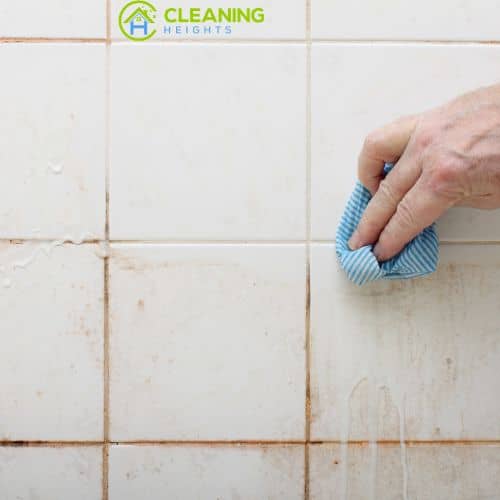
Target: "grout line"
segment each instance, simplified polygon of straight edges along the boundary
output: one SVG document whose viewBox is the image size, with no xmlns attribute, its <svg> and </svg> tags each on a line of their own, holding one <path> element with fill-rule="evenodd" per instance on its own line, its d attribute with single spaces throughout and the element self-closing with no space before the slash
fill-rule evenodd
<svg viewBox="0 0 500 500">
<path fill-rule="evenodd" d="M 199 44 L 222 45 L 229 45 L 233 44 L 238 45 L 244 44 L 253 45 L 274 44 L 283 45 L 305 45 L 307 40 L 300 38 L 279 39 L 271 38 L 262 38 L 258 39 L 246 38 L 185 38 L 171 39 L 159 38 L 157 39 L 148 41 L 143 43 L 142 46 L 154 45 L 180 45 L 185 44 L 194 45 Z M 111 42 L 118 45 L 132 45 L 137 46 L 137 43 L 131 41 L 126 39 L 118 38 L 114 38 Z"/>
<path fill-rule="evenodd" d="M 379 440 L 375 442 L 378 446 L 395 446 L 400 447 L 402 443 L 408 446 L 489 446 L 494 445 L 496 446 L 500 446 L 500 440 L 490 440 L 486 439 L 474 440 L 415 440 L 409 439 L 401 440 L 397 439 L 395 440 Z M 346 441 L 338 440 L 313 440 L 309 443 L 313 445 L 341 445 L 346 444 L 350 446 L 359 446 L 368 447 L 374 443 L 373 441 L 367 440 L 350 440 Z"/>
<path fill-rule="evenodd" d="M 56 38 L 42 37 L 0 37 L 0 43 L 28 43 L 32 44 L 55 43 L 102 43 L 102 44 L 106 43 L 106 38 L 87 38 L 65 37 Z"/>
<path fill-rule="evenodd" d="M 440 240 L 439 243 L 440 245 L 449 246 L 453 246 L 468 245 L 475 246 L 479 245 L 488 246 L 493 246 L 500 245 L 500 241 L 490 240 L 444 240 Z M 311 240 L 311 243 L 321 245 L 335 245 L 335 240 L 331 240 L 325 239 L 326 240 L 317 239 L 315 240 Z M 282 242 L 283 244 L 286 242 Z"/>
<path fill-rule="evenodd" d="M 305 28 L 306 32 L 306 236 L 307 240 L 306 245 L 306 296 L 305 319 L 305 363 L 306 367 L 305 380 L 306 391 L 305 398 L 305 436 L 304 459 L 304 500 L 309 500 L 310 496 L 310 453 L 311 425 L 311 339 L 310 316 L 311 294 L 311 278 L 310 274 L 311 254 L 311 160 L 312 156 L 311 151 L 311 86 L 312 82 L 311 69 L 311 0 L 305 0 L 306 16 L 306 24 Z"/>
<path fill-rule="evenodd" d="M 228 245 L 241 244 L 261 244 L 266 245 L 279 244 L 294 245 L 307 243 L 307 239 L 287 240 L 253 240 L 249 239 L 245 240 L 222 240 L 224 239 L 218 240 L 214 239 L 210 240 L 202 240 L 189 239 L 187 240 L 145 240 L 141 241 L 135 240 L 110 240 L 110 243 L 116 245 L 152 244 L 175 244 L 180 245 L 203 244 Z"/>
<path fill-rule="evenodd" d="M 54 448 L 77 447 L 99 447 L 103 445 L 102 441 L 77 441 L 79 440 L 71 441 L 41 441 L 33 440 L 35 441 L 19 440 L 2 440 L 0 443 L 0 447 L 20 447 L 45 447 Z"/>
<path fill-rule="evenodd" d="M 290 446 L 319 445 L 340 445 L 346 443 L 351 446 L 369 446 L 374 442 L 367 440 L 352 440 L 346 441 L 325 439 L 325 440 L 203 440 L 133 440 L 103 441 L 28 441 L 24 440 L 0 441 L 0 448 L 10 448 L 45 447 L 53 448 L 82 447 L 123 446 L 240 446 Z M 402 442 L 409 446 L 500 446 L 500 439 L 444 440 L 419 440 L 407 439 Z M 400 446 L 401 442 L 398 438 L 393 440 L 379 440 L 374 443 L 380 446 Z"/>
<path fill-rule="evenodd" d="M 105 239 L 92 239 L 76 242 L 69 240 L 60 243 L 63 246 L 75 245 L 73 246 L 90 245 L 105 243 L 111 245 L 290 245 L 311 244 L 334 245 L 336 240 L 330 239 L 310 239 L 284 240 L 263 240 L 253 239 L 218 240 L 214 239 L 210 240 L 197 239 L 185 240 L 166 239 L 152 240 L 116 240 L 103 238 Z M 61 240 L 46 238 L 0 238 L 0 244 L 11 244 L 15 245 L 30 244 L 47 244 L 56 242 Z M 500 240 L 440 240 L 440 245 L 488 245 L 495 246 L 500 245 Z M 107 196 L 109 199 L 109 192 Z"/>
<path fill-rule="evenodd" d="M 425 39 L 400 39 L 380 38 L 376 39 L 352 38 L 313 38 L 309 37 L 305 39 L 299 38 L 219 38 L 191 38 L 167 39 L 161 38 L 140 44 L 132 42 L 126 39 L 110 37 L 110 21 L 106 22 L 106 38 L 64 37 L 0 37 L 0 43 L 29 43 L 33 44 L 56 43 L 94 43 L 128 45 L 138 46 L 192 44 L 253 44 L 257 45 L 268 44 L 319 44 L 331 44 L 350 45 L 354 44 L 365 45 L 409 45 L 424 46 L 429 45 L 486 46 L 495 46 L 500 45 L 500 40 L 479 40 Z"/>
<path fill-rule="evenodd" d="M 110 49 L 111 41 L 111 0 L 106 0 L 106 56 L 105 77 L 106 87 L 105 92 L 106 96 L 105 101 L 105 201 L 105 242 L 106 250 L 104 260 L 104 303 L 103 346 L 103 433 L 104 442 L 102 449 L 102 500 L 108 500 L 109 496 L 109 460 L 110 398 L 110 343 L 109 320 L 110 316 L 109 311 L 109 253 L 110 239 L 109 223 L 110 161 L 110 137 L 111 133 L 110 122 L 110 101 L 111 91 L 110 86 L 111 78 L 110 61 L 111 53 Z"/>
<path fill-rule="evenodd" d="M 399 45 L 464 45 L 496 45 L 500 44 L 500 40 L 472 40 L 435 39 L 429 38 L 429 39 L 379 38 L 372 39 L 366 38 L 314 38 L 311 42 L 321 44 L 343 44 L 380 45 L 384 44 Z"/>
</svg>

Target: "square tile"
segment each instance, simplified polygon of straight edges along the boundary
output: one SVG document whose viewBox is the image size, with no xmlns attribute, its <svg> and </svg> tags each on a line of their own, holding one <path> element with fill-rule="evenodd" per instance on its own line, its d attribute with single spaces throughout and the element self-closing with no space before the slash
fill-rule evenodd
<svg viewBox="0 0 500 500">
<path fill-rule="evenodd" d="M 220 0 L 215 4 L 210 0 L 198 0 L 195 4 L 187 5 L 185 1 L 173 6 L 168 0 L 159 0 L 153 3 L 156 8 L 154 23 L 148 26 L 148 34 L 157 31 L 149 40 L 154 42 L 160 40 L 199 39 L 216 39 L 220 40 L 243 39 L 305 39 L 306 17 L 306 0 L 269 0 L 260 4 L 246 2 L 242 0 Z M 127 1 L 118 2 L 112 2 L 112 35 L 115 40 L 127 40 L 126 36 L 120 29 L 120 14 Z M 237 16 L 229 19 L 221 17 L 221 22 L 187 22 L 198 17 L 202 19 L 210 7 L 218 20 L 219 8 L 225 12 Z M 168 17 L 172 22 L 166 22 L 165 17 L 166 8 L 177 8 L 168 12 Z M 124 10 L 122 16 L 126 16 L 134 10 L 132 5 L 129 10 Z M 136 36 L 144 36 L 144 29 L 136 31 Z M 236 15 L 235 9 L 243 9 L 243 15 Z M 190 17 L 190 8 L 196 8 L 200 12 L 193 12 Z M 245 16 L 250 16 L 251 22 L 245 22 Z M 130 28 L 125 24 L 124 28 L 130 35 Z"/>
<path fill-rule="evenodd" d="M 500 374 L 500 342 L 498 316 L 500 300 L 500 254 L 496 246 L 482 245 L 443 245 L 438 272 L 426 278 L 403 281 L 380 281 L 361 287 L 348 282 L 343 270 L 337 266 L 333 245 L 314 245 L 312 249 L 311 275 L 312 397 L 312 434 L 315 439 L 356 440 L 415 440 L 500 439 L 500 405 L 497 381 Z"/>
<path fill-rule="evenodd" d="M 310 480 L 309 487 L 311 500 L 400 500 L 404 498 L 416 498 L 404 496 L 404 479 L 402 454 L 399 446 L 353 444 L 349 446 L 333 444 L 311 445 L 309 454 L 310 460 Z M 425 499 L 439 498 L 430 496 Z M 403 452 L 407 452 L 408 448 L 403 448 Z"/>
<path fill-rule="evenodd" d="M 103 237 L 105 213 L 104 131 L 105 95 L 105 46 L 89 44 L 2 44 L 0 48 L 0 65 L 16 70 L 4 72 L 2 79 L 3 91 L 0 97 L 0 164 L 9 180 L 0 184 L 0 238 L 90 239 Z"/>
<path fill-rule="evenodd" d="M 113 239 L 216 239 L 220 240 L 251 239 L 304 239 L 305 233 L 306 170 L 305 165 L 305 47 L 289 45 L 209 45 L 187 44 L 133 45 L 122 44 L 112 47 L 112 113 L 110 230 Z M 133 59 L 134 71 L 129 69 Z"/>
<path fill-rule="evenodd" d="M 3 2 L 0 6 L 0 37 L 35 37 L 72 38 L 76 37 L 95 38 L 105 37 L 106 23 L 106 0 L 86 0 L 82 2 L 78 0 L 45 0 L 41 2 L 37 0 L 24 0 L 12 2 Z"/>
<path fill-rule="evenodd" d="M 305 248 L 301 245 L 148 245 L 114 245 L 110 267 L 111 355 L 111 435 L 114 440 L 227 440 L 302 439 L 304 435 L 305 375 Z"/>
<path fill-rule="evenodd" d="M 346 2 L 339 0 L 311 0 L 312 8 L 312 33 L 314 38 L 353 39 L 446 40 L 499 40 L 499 33 L 492 13 L 497 11 L 498 3 L 494 0 L 462 0 L 458 2 L 451 0 L 436 2 L 425 0 L 416 3 L 409 0 L 379 0 L 372 2 L 357 0 Z"/>
<path fill-rule="evenodd" d="M 0 447 L 0 491 L 4 500 L 15 500 L 19 499 L 34 500 L 100 500 L 102 495 L 102 447 Z"/>
<path fill-rule="evenodd" d="M 0 310 L 2 338 L 2 348 L 0 352 L 0 377 L 2 381 L 0 415 L 0 440 L 97 440 L 102 438 L 103 402 L 103 370 L 102 363 L 103 341 L 103 262 L 96 255 L 96 245 L 81 246 L 28 243 L 20 245 L 2 243 L 0 247 Z"/>
<path fill-rule="evenodd" d="M 250 500 L 271 499 L 302 499 L 304 488 L 304 446 L 206 446 L 202 445 L 186 446 L 111 446 L 110 453 L 110 467 L 109 496 L 110 500 L 141 500 L 145 498 L 152 500 L 168 499 L 178 500 L 204 498 L 237 499 L 242 498 Z"/>
<path fill-rule="evenodd" d="M 370 499 L 398 500 L 402 498 L 417 499 L 439 499 L 468 500 L 474 498 L 497 500 L 500 489 L 500 447 L 495 445 L 419 445 L 402 447 L 397 445 L 381 445 L 377 446 L 353 445 L 346 447 L 339 445 L 320 445 L 311 447 L 310 500 L 327 500 L 347 499 L 351 500 Z"/>
<path fill-rule="evenodd" d="M 365 136 L 371 131 L 403 115 L 420 112 L 443 103 L 468 90 L 497 81 L 500 47 L 491 46 L 407 45 L 322 44 L 314 46 L 312 57 L 312 207 L 312 235 L 314 239 L 333 240 L 338 223 L 357 176 L 357 159 Z M 446 240 L 500 240 L 500 211 L 487 211 L 452 209 L 438 225 L 440 238 Z M 404 78 L 390 78 L 384 68 L 396 68 Z"/>
</svg>

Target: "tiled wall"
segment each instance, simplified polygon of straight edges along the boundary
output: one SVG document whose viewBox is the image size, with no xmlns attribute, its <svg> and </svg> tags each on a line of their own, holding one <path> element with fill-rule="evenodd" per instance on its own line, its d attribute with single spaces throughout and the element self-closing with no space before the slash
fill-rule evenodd
<svg viewBox="0 0 500 500">
<path fill-rule="evenodd" d="M 442 247 L 439 271 L 430 278 L 357 287 L 349 284 L 335 262 L 333 239 L 337 220 L 355 179 L 357 153 L 366 132 L 400 115 L 427 109 L 459 93 L 500 79 L 499 8 L 495 0 L 397 1 L 267 0 L 267 22 L 225 38 L 125 42 L 116 28 L 117 0 L 27 0 L 0 3 L 0 334 L 0 499 L 4 500 L 321 499 L 441 500 L 500 499 L 500 213 L 454 210 L 439 223 Z"/>
</svg>

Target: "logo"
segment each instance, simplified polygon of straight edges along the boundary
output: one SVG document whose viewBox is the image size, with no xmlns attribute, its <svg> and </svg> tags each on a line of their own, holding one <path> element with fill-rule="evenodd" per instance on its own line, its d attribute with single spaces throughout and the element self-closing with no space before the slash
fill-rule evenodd
<svg viewBox="0 0 500 500">
<path fill-rule="evenodd" d="M 166 37 L 187 37 L 226 36 L 231 35 L 237 31 L 240 24 L 252 24 L 257 25 L 265 22 L 265 13 L 262 7 L 246 7 L 242 8 L 228 7 L 174 7 L 170 6 L 161 9 L 161 14 L 153 4 L 140 0 L 135 0 L 128 3 L 121 9 L 118 20 L 119 28 L 126 38 L 133 41 L 145 41 L 156 35 Z"/>
<path fill-rule="evenodd" d="M 120 12 L 118 21 L 120 29 L 127 38 L 133 41 L 144 41 L 149 39 L 155 35 L 157 30 L 155 29 L 156 17 L 156 7 L 146 1 L 138 0 L 134 0 L 125 5 Z"/>
</svg>

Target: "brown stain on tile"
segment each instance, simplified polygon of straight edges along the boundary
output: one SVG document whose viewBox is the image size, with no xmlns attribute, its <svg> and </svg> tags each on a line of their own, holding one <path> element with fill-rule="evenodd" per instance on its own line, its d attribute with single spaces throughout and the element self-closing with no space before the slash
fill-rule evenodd
<svg viewBox="0 0 500 500">
<path fill-rule="evenodd" d="M 137 303 L 137 306 L 140 311 L 143 311 L 144 309 L 144 300 L 140 299 L 139 299 Z"/>
</svg>

